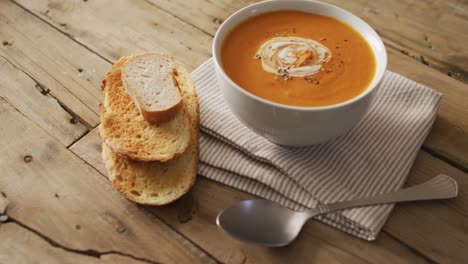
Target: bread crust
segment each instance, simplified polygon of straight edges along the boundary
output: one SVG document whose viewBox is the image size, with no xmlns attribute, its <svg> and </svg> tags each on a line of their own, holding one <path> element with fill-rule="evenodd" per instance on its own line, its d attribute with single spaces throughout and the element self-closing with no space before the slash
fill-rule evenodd
<svg viewBox="0 0 468 264">
<path fill-rule="evenodd" d="M 134 89 L 137 88 L 132 87 L 127 80 L 126 74 L 121 74 L 122 81 L 125 88 L 131 97 L 137 108 L 146 121 L 154 123 L 157 122 L 164 122 L 170 120 L 178 112 L 182 105 L 182 97 L 174 104 L 166 108 L 155 111 L 150 111 L 145 109 L 144 105 L 135 94 Z M 123 66 L 123 71 L 125 71 L 125 65 L 141 57 L 154 55 L 162 57 L 175 63 L 174 58 L 168 55 L 154 52 L 144 53 L 130 56 Z M 175 76 L 171 76 L 174 81 L 174 85 L 180 94 L 180 90 L 176 81 L 174 80 Z"/>
<path fill-rule="evenodd" d="M 103 84 L 104 101 L 100 109 L 100 118 L 101 122 L 100 133 L 103 140 L 116 154 L 122 155 L 134 160 L 149 162 L 154 161 L 165 162 L 183 153 L 188 147 L 191 139 L 190 116 L 187 112 L 183 103 L 180 104 L 179 109 L 172 109 L 175 113 L 173 117 L 165 122 L 153 123 L 147 122 L 139 112 L 136 106 L 122 84 L 121 71 L 122 67 L 130 57 L 124 57 L 115 63 L 107 74 Z"/>
<path fill-rule="evenodd" d="M 102 151 L 102 156 L 108 172 L 108 177 L 117 190 L 118 190 L 130 200 L 140 204 L 156 206 L 164 205 L 173 202 L 188 192 L 195 183 L 199 157 L 199 108 L 197 95 L 193 82 L 188 73 L 184 68 L 177 66 L 180 73 L 178 77 L 184 106 L 183 108 L 190 119 L 188 125 L 190 129 L 190 144 L 186 151 L 180 155 L 166 162 L 144 162 L 133 160 L 125 156 L 116 154 L 108 144 L 103 142 Z M 99 134 L 103 128 L 99 125 Z"/>
<path fill-rule="evenodd" d="M 169 120 L 175 116 L 175 115 L 180 109 L 182 105 L 182 100 L 176 104 L 168 108 L 164 109 L 160 111 L 148 111 L 143 108 L 140 109 L 140 112 L 143 116 L 145 120 L 152 123 L 163 122 L 169 121 Z"/>
</svg>

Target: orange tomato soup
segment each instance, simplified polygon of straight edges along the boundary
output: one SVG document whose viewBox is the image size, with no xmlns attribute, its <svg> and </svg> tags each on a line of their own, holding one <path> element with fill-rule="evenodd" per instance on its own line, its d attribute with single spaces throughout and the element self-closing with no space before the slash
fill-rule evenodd
<svg viewBox="0 0 468 264">
<path fill-rule="evenodd" d="M 369 45 L 360 34 L 348 25 L 333 18 L 303 12 L 286 10 L 261 14 L 244 21 L 235 27 L 224 40 L 221 51 L 222 66 L 229 77 L 242 88 L 253 94 L 268 100 L 282 104 L 296 106 L 325 106 L 340 103 L 353 98 L 365 91 L 374 77 L 376 66 L 375 57 Z M 327 61 L 321 61 L 318 72 L 305 76 L 291 76 L 286 72 L 295 66 L 282 66 L 284 69 L 274 73 L 265 69 L 261 60 L 268 56 L 261 58 L 257 53 L 264 43 L 276 37 L 282 38 L 289 37 L 298 37 L 312 40 L 326 47 L 330 53 Z M 314 59 L 315 54 L 303 53 L 292 59 L 297 65 Z M 286 54 L 287 50 L 284 56 L 295 56 L 295 52 Z"/>
</svg>

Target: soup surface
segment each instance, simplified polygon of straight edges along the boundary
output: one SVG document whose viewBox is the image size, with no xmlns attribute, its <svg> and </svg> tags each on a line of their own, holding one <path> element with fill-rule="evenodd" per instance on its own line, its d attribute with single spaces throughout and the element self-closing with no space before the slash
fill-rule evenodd
<svg viewBox="0 0 468 264">
<path fill-rule="evenodd" d="M 222 66 L 229 77 L 236 83 L 244 89 L 255 95 L 271 101 L 283 104 L 297 106 L 322 106 L 331 105 L 346 101 L 360 94 L 368 87 L 374 76 L 376 65 L 374 55 L 369 45 L 359 33 L 349 26 L 333 18 L 303 12 L 286 10 L 261 14 L 244 21 L 235 27 L 224 40 L 221 51 Z"/>
</svg>

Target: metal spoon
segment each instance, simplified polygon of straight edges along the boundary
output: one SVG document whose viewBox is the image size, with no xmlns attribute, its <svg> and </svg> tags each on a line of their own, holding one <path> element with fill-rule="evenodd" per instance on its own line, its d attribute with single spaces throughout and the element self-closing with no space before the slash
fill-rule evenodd
<svg viewBox="0 0 468 264">
<path fill-rule="evenodd" d="M 450 177 L 442 174 L 424 183 L 397 191 L 360 199 L 333 203 L 331 204 L 321 204 L 316 208 L 298 212 L 287 208 L 268 200 L 245 200 L 223 210 L 217 217 L 217 224 L 220 228 L 233 237 L 243 241 L 270 247 L 278 247 L 287 245 L 295 239 L 306 222 L 313 217 L 335 211 L 356 207 L 380 204 L 423 200 L 444 199 L 456 197 L 458 190 L 456 181 Z"/>
</svg>

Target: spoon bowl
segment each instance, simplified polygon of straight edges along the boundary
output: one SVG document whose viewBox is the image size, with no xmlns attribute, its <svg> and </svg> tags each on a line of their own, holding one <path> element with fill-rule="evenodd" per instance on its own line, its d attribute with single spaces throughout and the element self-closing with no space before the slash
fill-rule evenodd
<svg viewBox="0 0 468 264">
<path fill-rule="evenodd" d="M 274 247 L 283 246 L 290 243 L 299 233 L 305 223 L 310 217 L 309 212 L 296 212 L 291 210 L 276 203 L 265 200 L 244 200 L 222 211 L 217 218 L 217 225 L 221 227 L 228 234 L 242 241 L 258 244 L 263 246 Z"/>
</svg>

